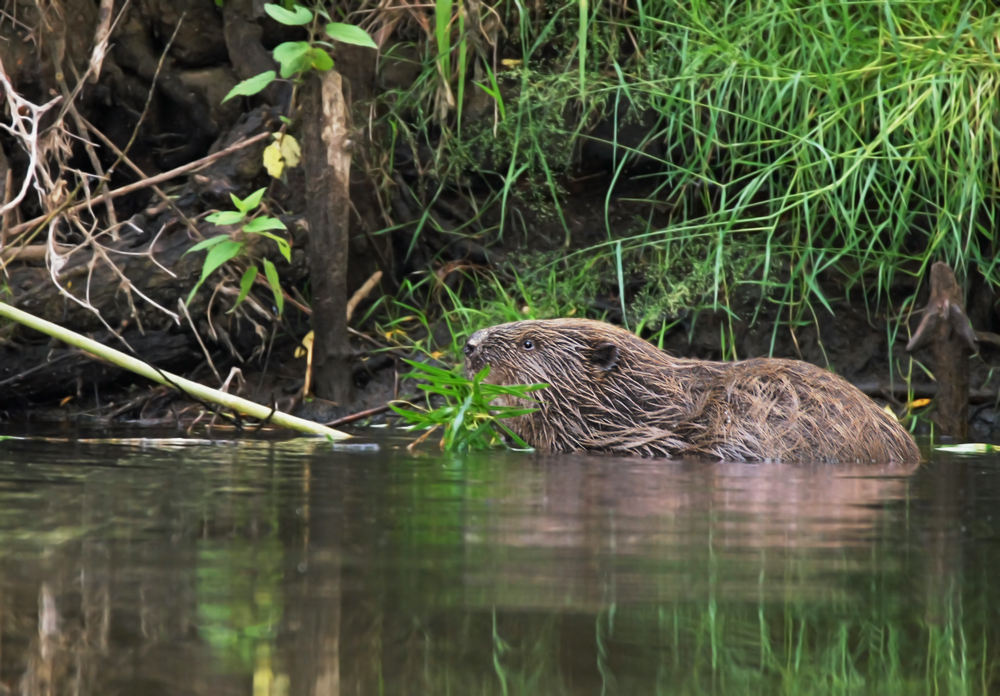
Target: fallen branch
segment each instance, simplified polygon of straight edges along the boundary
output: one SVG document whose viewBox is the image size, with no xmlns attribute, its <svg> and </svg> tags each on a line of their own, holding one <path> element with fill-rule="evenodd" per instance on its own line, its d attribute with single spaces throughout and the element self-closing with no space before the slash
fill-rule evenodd
<svg viewBox="0 0 1000 696">
<path fill-rule="evenodd" d="M 269 420 L 276 424 L 298 431 L 324 435 L 334 440 L 347 439 L 350 435 L 314 422 L 292 416 L 226 393 L 206 387 L 198 383 L 158 370 L 135 358 L 54 324 L 0 302 L 0 315 L 95 355 L 123 368 L 161 384 L 179 389 L 197 398 L 224 406 L 262 420 Z"/>
</svg>

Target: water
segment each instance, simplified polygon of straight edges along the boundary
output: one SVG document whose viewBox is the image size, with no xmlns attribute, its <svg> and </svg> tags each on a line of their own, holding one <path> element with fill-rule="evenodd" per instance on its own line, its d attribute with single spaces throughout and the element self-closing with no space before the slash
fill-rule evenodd
<svg viewBox="0 0 1000 696">
<path fill-rule="evenodd" d="M 364 448 L 336 451 L 316 442 L 171 447 L 169 443 L 107 444 L 0 441 L 0 692 L 31 695 L 292 694 L 1000 694 L 1000 505 L 1000 458 L 938 455 L 914 470 L 651 461 L 601 457 L 492 454 L 411 456 L 387 438 Z"/>
</svg>

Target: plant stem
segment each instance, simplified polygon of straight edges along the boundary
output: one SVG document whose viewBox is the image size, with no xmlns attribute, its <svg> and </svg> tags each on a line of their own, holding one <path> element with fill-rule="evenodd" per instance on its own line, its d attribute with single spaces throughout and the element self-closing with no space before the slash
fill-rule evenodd
<svg viewBox="0 0 1000 696">
<path fill-rule="evenodd" d="M 164 371 L 160 371 L 141 361 L 86 337 L 0 302 L 0 315 L 95 355 L 123 368 L 161 384 L 178 388 L 197 398 L 224 406 L 259 419 L 268 419 L 275 424 L 298 431 L 324 435 L 335 440 L 347 439 L 350 435 L 314 422 L 292 416 L 235 396 L 205 386 Z"/>
</svg>

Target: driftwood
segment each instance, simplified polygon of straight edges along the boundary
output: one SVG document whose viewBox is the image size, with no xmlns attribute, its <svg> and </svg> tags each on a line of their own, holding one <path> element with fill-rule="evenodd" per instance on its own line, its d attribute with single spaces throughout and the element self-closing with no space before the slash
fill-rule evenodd
<svg viewBox="0 0 1000 696">
<path fill-rule="evenodd" d="M 934 362 L 934 373 L 937 387 L 935 419 L 943 436 L 961 439 L 967 437 L 969 394 L 969 356 L 978 351 L 978 341 L 965 312 L 963 294 L 950 267 L 946 263 L 936 262 L 931 269 L 931 294 L 922 320 L 906 348 L 909 353 L 929 344 Z"/>
</svg>

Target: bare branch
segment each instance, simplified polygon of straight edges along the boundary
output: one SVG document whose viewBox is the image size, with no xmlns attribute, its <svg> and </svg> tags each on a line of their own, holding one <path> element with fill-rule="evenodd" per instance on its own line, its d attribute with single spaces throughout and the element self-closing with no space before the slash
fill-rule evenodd
<svg viewBox="0 0 1000 696">
<path fill-rule="evenodd" d="M 0 84 L 3 88 L 12 122 L 10 126 L 0 123 L 0 127 L 18 139 L 29 155 L 29 162 L 19 194 L 0 208 L 0 217 L 20 205 L 29 188 L 38 176 L 39 162 L 39 123 L 43 114 L 62 100 L 60 96 L 41 106 L 36 105 L 20 96 L 14 89 L 3 65 L 0 60 Z M 15 228 L 11 228 L 7 235 L 15 234 Z"/>
<path fill-rule="evenodd" d="M 60 214 L 75 212 L 86 208 L 92 204 L 100 202 L 106 197 L 114 198 L 168 181 L 182 174 L 197 170 L 213 162 L 270 136 L 271 132 L 264 132 L 237 143 L 225 149 L 169 171 L 111 191 L 106 194 L 95 197 L 90 202 L 83 202 L 54 211 L 48 215 L 38 217 L 13 227 L 9 230 L 8 235 L 14 235 L 47 223 L 53 218 Z M 0 216 L 4 212 L 0 208 Z"/>
</svg>

